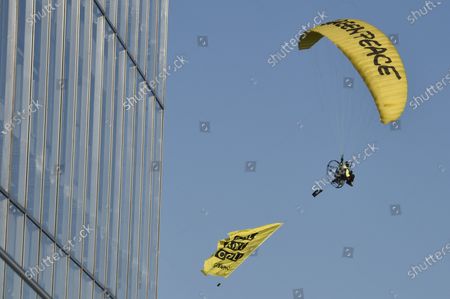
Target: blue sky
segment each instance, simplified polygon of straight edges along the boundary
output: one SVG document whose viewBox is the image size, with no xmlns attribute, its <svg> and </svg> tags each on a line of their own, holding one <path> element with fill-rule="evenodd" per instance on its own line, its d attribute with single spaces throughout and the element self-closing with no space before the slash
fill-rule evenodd
<svg viewBox="0 0 450 299">
<path fill-rule="evenodd" d="M 434 1 L 436 7 L 417 0 L 401 3 L 386 1 L 232 1 L 222 2 L 196 0 L 192 1 L 170 1 L 168 65 L 181 54 L 190 62 L 168 77 L 164 134 L 164 163 L 159 272 L 159 299 L 222 299 L 274 299 L 293 298 L 293 289 L 303 288 L 305 299 L 450 298 L 450 254 L 412 279 L 407 274 L 411 266 L 424 262 L 425 257 L 439 250 L 450 241 L 450 192 L 449 123 L 448 119 L 450 86 L 446 87 L 415 109 L 408 104 L 400 121 L 400 130 L 394 130 L 378 122 L 372 97 L 359 76 L 339 50 L 324 38 L 309 51 L 292 51 L 273 68 L 266 60 L 320 12 L 326 12 L 327 21 L 340 18 L 357 18 L 371 23 L 387 34 L 399 34 L 398 48 L 408 75 L 410 101 L 450 73 L 449 45 L 450 3 Z M 204 260 L 214 251 L 217 241 L 233 230 L 254 227 L 274 222 L 284 222 L 284 226 L 233 274 L 227 280 L 203 276 L 200 271 Z M 340 156 L 340 141 L 344 141 L 346 157 L 360 153 L 370 144 L 376 144 L 377 151 L 356 167 L 355 187 L 338 190 L 328 188 L 314 200 L 311 195 L 313 182 L 324 177 L 326 163 Z M 343 88 L 343 77 L 354 77 L 354 88 Z M 245 172 L 245 161 L 256 161 L 256 172 Z M 208 47 L 198 47 L 197 36 L 208 36 Z M 419 9 L 427 13 L 411 22 L 410 12 Z M 210 133 L 201 133 L 200 121 L 210 121 Z M 391 216 L 390 205 L 400 204 L 401 215 Z M 343 258 L 344 247 L 354 247 L 353 258 Z M 337 129 L 340 120 L 344 129 Z"/>
</svg>

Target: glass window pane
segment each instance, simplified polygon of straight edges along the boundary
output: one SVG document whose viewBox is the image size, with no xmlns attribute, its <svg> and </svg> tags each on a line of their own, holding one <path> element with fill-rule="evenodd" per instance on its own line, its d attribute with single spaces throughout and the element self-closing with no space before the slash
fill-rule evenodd
<svg viewBox="0 0 450 299">
<path fill-rule="evenodd" d="M 128 15 L 127 13 L 129 4 L 129 0 L 118 0 L 118 16 L 117 25 L 116 27 L 121 37 L 126 37 L 127 31 L 127 19 Z"/>
<path fill-rule="evenodd" d="M 84 211 L 84 200 L 86 196 L 86 188 L 87 154 L 88 119 L 89 115 L 88 106 L 89 108 L 90 76 L 91 71 L 90 66 L 90 62 L 92 54 L 90 47 L 90 41 L 92 37 L 92 1 L 81 0 L 80 17 L 80 33 L 78 67 L 78 80 L 76 118 L 75 147 L 74 167 L 73 192 L 71 212 L 71 237 L 76 236 L 82 227 Z M 82 246 L 76 246 L 72 253 L 77 259 L 81 261 Z"/>
<path fill-rule="evenodd" d="M 13 107 L 14 91 L 15 91 L 14 78 L 16 56 L 17 36 L 17 23 L 18 13 L 16 5 L 5 5 L 6 13 L 5 18 L 7 19 L 8 25 L 2 28 L 6 30 L 1 33 L 7 35 L 6 49 L 5 80 L 0 84 L 4 86 L 4 102 L 3 111 L 0 111 L 3 116 L 4 124 L 2 136 L 2 147 L 0 153 L 0 184 L 6 191 L 9 187 L 11 159 L 11 147 Z"/>
<path fill-rule="evenodd" d="M 90 76 L 91 86 L 89 106 L 89 125 L 88 148 L 88 168 L 86 182 L 87 180 L 87 188 L 85 202 L 85 207 L 84 224 L 90 228 L 94 228 L 96 224 L 96 217 L 98 194 L 99 153 L 100 143 L 101 101 L 103 76 L 102 69 L 104 54 L 104 17 L 100 17 L 100 11 L 94 6 L 95 10 L 93 23 L 92 40 L 92 53 L 95 53 L 92 57 L 91 64 L 92 70 Z M 94 266 L 94 261 L 95 229 L 87 237 L 83 239 L 83 245 L 84 249 L 83 258 L 83 265 L 91 272 L 93 272 Z"/>
<path fill-rule="evenodd" d="M 55 247 L 53 242 L 45 235 L 41 233 L 41 238 L 40 257 L 37 266 L 39 271 L 38 282 L 50 295 L 52 292 L 53 265 L 53 260 L 50 259 L 55 251 Z"/>
<path fill-rule="evenodd" d="M 101 288 L 96 285 L 95 284 L 94 294 L 94 298 L 97 299 L 105 298 L 105 293 Z"/>
<path fill-rule="evenodd" d="M 23 266 L 26 274 L 28 278 L 32 279 L 37 281 L 39 270 L 37 266 L 38 264 L 38 256 L 39 252 L 35 249 L 39 248 L 39 230 L 31 221 L 27 219 L 25 227 L 24 250 L 24 262 Z M 34 292 L 27 284 L 23 284 L 23 298 L 30 298 Z"/>
<path fill-rule="evenodd" d="M 43 165 L 45 138 L 44 140 L 45 130 L 44 126 L 46 115 L 46 107 L 41 113 L 36 113 L 30 120 L 29 163 L 28 175 L 29 173 L 27 196 L 27 209 L 36 220 L 40 221 L 41 217 L 41 204 L 42 198 L 41 194 L 42 190 L 43 171 L 44 167 Z M 33 72 L 32 75 L 32 99 L 42 104 L 46 105 L 47 91 L 47 79 L 48 51 L 49 47 L 48 42 L 48 18 L 44 18 L 38 22 L 33 22 L 34 26 Z M 35 12 L 41 12 L 46 4 L 46 0 L 35 0 Z"/>
<path fill-rule="evenodd" d="M 0 82 L 6 82 L 6 75 L 7 53 L 8 43 L 10 39 L 7 34 L 0 34 L 0 44 L 6 46 L 0 47 Z M 0 129 L 1 137 L 7 133 L 4 126 L 5 124 L 5 113 L 4 115 L 6 101 L 5 96 L 5 84 L 0 84 Z M 9 1 L 0 1 L 0 32 L 4 33 L 8 32 L 8 21 Z M 0 149 L 4 148 L 3 147 L 3 138 L 0 138 Z M 0 164 L 2 158 L 0 154 Z"/>
<path fill-rule="evenodd" d="M 130 213 L 130 207 L 133 196 L 131 185 L 132 183 L 132 168 L 133 156 L 134 138 L 133 134 L 135 114 L 135 109 L 131 109 L 124 112 L 124 133 L 123 137 L 124 141 L 124 149 L 123 147 L 124 156 L 122 160 L 122 182 L 120 215 L 119 238 L 119 249 L 118 274 L 117 297 L 122 298 L 126 298 L 127 277 L 129 250 L 129 245 Z M 135 92 L 136 69 L 129 60 L 128 62 L 126 84 L 126 96 L 133 96 Z"/>
<path fill-rule="evenodd" d="M 7 246 L 6 251 L 18 264 L 22 264 L 23 237 L 23 227 L 24 215 L 20 211 L 16 209 L 14 205 L 10 204 L 8 211 L 8 229 Z M 21 284 L 21 279 L 19 276 L 8 273 L 6 274 L 7 294 L 8 294 L 7 298 L 14 298 L 13 295 L 17 295 L 20 296 Z M 14 272 L 12 269 L 8 272 Z"/>
<path fill-rule="evenodd" d="M 82 289 L 82 294 L 81 298 L 85 299 L 89 299 L 92 298 L 93 292 L 93 282 L 84 272 L 82 275 L 82 284 L 81 291 Z"/>
<path fill-rule="evenodd" d="M 144 117 L 145 109 L 144 102 L 137 102 L 135 109 L 135 120 L 134 135 L 135 141 L 132 148 L 134 152 L 133 171 L 133 183 L 132 181 L 133 194 L 131 202 L 131 215 L 130 219 L 131 223 L 129 240 L 130 247 L 128 271 L 127 270 L 128 280 L 128 298 L 137 298 L 137 282 L 139 259 L 139 236 L 142 206 L 142 185 L 143 169 L 142 165 L 143 161 L 143 148 Z M 141 92 L 145 91 L 144 87 L 147 86 L 140 75 L 136 93 L 140 93 L 137 97 L 145 99 L 145 95 Z"/>
<path fill-rule="evenodd" d="M 147 52 L 147 41 L 149 26 L 148 27 L 149 21 L 149 16 L 148 11 L 150 3 L 150 0 L 140 0 L 139 20 L 138 29 L 138 54 L 136 60 L 137 60 L 142 71 L 146 74 L 146 70 L 147 62 L 146 64 Z"/>
<path fill-rule="evenodd" d="M 5 249 L 6 239 L 6 224 L 8 208 L 9 201 L 5 198 L 1 192 L 0 194 L 0 248 L 1 248 Z M 0 288 L 3 287 L 4 275 L 5 271 L 5 265 L 2 260 L 1 258 L 0 260 Z"/>
<path fill-rule="evenodd" d="M 0 247 L 5 248 L 6 248 L 5 243 L 6 245 L 6 224 L 8 212 L 8 207 L 9 201 L 1 192 L 0 195 Z"/>
<path fill-rule="evenodd" d="M 119 0 L 108 0 L 106 3 L 106 14 L 117 29 L 117 22 L 116 18 L 117 12 L 117 1 Z"/>
<path fill-rule="evenodd" d="M 8 210 L 7 238 L 7 242 L 6 251 L 15 259 L 17 263 L 22 264 L 23 238 L 24 221 L 24 217 L 23 213 L 18 210 L 14 205 L 10 203 Z"/>
<path fill-rule="evenodd" d="M 76 92 L 77 82 L 72 78 L 76 78 L 77 70 L 78 52 L 76 47 L 78 40 L 78 26 L 79 0 L 66 0 L 66 6 L 67 12 L 65 21 L 66 23 L 65 48 L 66 50 L 64 60 L 64 72 L 62 86 L 63 97 L 61 111 L 62 116 L 61 131 L 60 153 L 59 162 L 55 167 L 55 174 L 59 175 L 57 205 L 58 203 L 56 238 L 62 244 L 66 243 L 69 238 L 70 209 L 72 182 L 72 177 L 73 163 L 78 163 L 73 160 L 75 143 L 73 141 L 75 128 L 74 123 L 76 100 Z"/>
<path fill-rule="evenodd" d="M 116 288 L 118 243 L 118 235 L 120 211 L 120 192 L 122 185 L 121 169 L 123 136 L 123 118 L 124 110 L 122 106 L 122 101 L 125 94 L 125 80 L 124 76 L 126 68 L 126 54 L 122 47 L 118 44 L 116 52 L 116 76 L 114 92 L 114 120 L 113 127 L 114 137 L 113 146 L 111 188 L 111 200 L 109 220 L 108 245 L 107 266 L 108 264 L 108 277 L 107 284 L 111 291 L 115 292 Z"/>
<path fill-rule="evenodd" d="M 128 0 L 129 1 L 128 14 L 128 19 L 127 46 L 129 51 L 132 56 L 136 58 L 137 54 L 137 43 L 138 35 L 139 11 L 140 7 L 139 2 L 142 2 L 139 0 Z"/>
<path fill-rule="evenodd" d="M 53 299 L 61 299 L 66 298 L 66 288 L 72 283 L 68 279 L 68 269 L 69 258 L 62 251 L 58 249 L 53 255 L 53 259 L 55 263 L 54 280 L 54 288 Z"/>
<path fill-rule="evenodd" d="M 162 165 L 159 164 L 158 171 L 152 175 L 152 181 L 151 220 L 150 229 L 151 233 L 149 251 L 150 249 L 150 267 L 149 271 L 150 275 L 150 283 L 149 292 L 150 298 L 156 297 L 156 290 L 158 262 L 159 238 L 159 229 L 160 201 L 161 179 L 161 173 Z M 160 108 L 158 103 L 155 102 L 155 127 L 154 136 L 155 140 L 154 149 L 153 161 L 161 164 L 162 131 L 162 122 L 163 112 Z"/>
<path fill-rule="evenodd" d="M 158 69 L 157 74 L 163 74 L 167 68 L 167 38 L 168 16 L 168 0 L 157 0 L 158 4 L 159 4 L 157 9 L 158 17 L 158 38 L 159 38 L 157 46 L 158 59 L 157 61 Z M 165 92 L 166 86 L 166 82 L 165 77 L 158 86 L 156 93 L 164 105 Z"/>
<path fill-rule="evenodd" d="M 48 94 L 47 100 L 45 106 L 47 113 L 46 125 L 45 162 L 44 189 L 42 224 L 44 228 L 48 229 L 50 233 L 55 234 L 56 204 L 57 181 L 59 174 L 56 170 L 58 166 L 59 160 L 58 154 L 59 150 L 59 144 L 61 101 L 63 83 L 62 78 L 62 65 L 64 46 L 63 33 L 64 25 L 63 23 L 65 11 L 62 4 L 60 8 L 53 11 L 47 17 L 50 21 L 51 25 L 50 32 L 50 50 Z"/>
<path fill-rule="evenodd" d="M 147 57 L 146 61 L 147 65 L 146 70 L 146 76 L 149 81 L 153 83 L 149 86 L 154 90 L 156 90 L 156 84 L 157 62 L 158 52 L 157 48 L 158 44 L 157 39 L 158 19 L 157 6 L 158 8 L 157 2 L 159 1 L 154 0 L 150 0 L 150 4 L 148 9 L 149 21 L 149 29 L 147 35 L 148 36 L 147 41 Z"/>
<path fill-rule="evenodd" d="M 41 299 L 29 285 L 24 282 L 23 284 L 22 282 L 22 298 L 37 299 Z"/>
<path fill-rule="evenodd" d="M 108 215 L 110 203 L 109 200 L 110 196 L 111 172 L 112 136 L 113 112 L 112 107 L 113 99 L 115 72 L 115 36 L 110 28 L 107 25 L 107 33 L 105 37 L 105 49 L 104 80 L 102 96 L 102 119 L 101 128 L 100 163 L 99 186 L 99 194 L 97 212 L 96 238 L 95 275 L 102 282 L 106 282 L 105 274 L 105 270 L 107 251 Z"/>
<path fill-rule="evenodd" d="M 41 107 L 34 100 L 33 105 L 30 101 L 30 85 L 32 38 L 32 28 L 26 21 L 26 17 L 32 14 L 32 2 L 24 0 L 19 0 L 18 7 L 18 29 L 16 55 L 15 87 L 13 115 L 11 120 L 13 141 L 12 142 L 12 162 L 11 177 L 9 191 L 12 197 L 18 200 L 20 204 L 25 205 L 26 176 L 27 168 L 28 123 L 30 118 L 36 113 L 43 113 Z"/>
<path fill-rule="evenodd" d="M 152 194 L 151 196 L 152 187 L 151 184 L 152 168 L 154 137 L 153 133 L 154 127 L 154 97 L 152 96 L 145 101 L 145 112 L 146 116 L 145 125 L 145 146 L 144 153 L 150 153 L 144 156 L 145 162 L 145 171 L 143 177 L 144 186 L 143 187 L 142 220 L 142 227 L 140 241 L 140 252 L 139 265 L 140 263 L 139 271 L 138 284 L 139 298 L 147 298 L 147 283 L 149 280 L 148 272 L 149 264 L 149 257 L 150 251 L 148 250 L 149 246 L 150 230 L 151 216 L 150 218 Z"/>
<path fill-rule="evenodd" d="M 20 277 L 8 266 L 6 268 L 5 278 L 4 285 L 5 283 L 4 292 L 4 298 L 20 298 L 21 283 L 22 281 Z"/>
<path fill-rule="evenodd" d="M 80 286 L 81 288 L 80 281 L 81 270 L 73 261 L 69 261 L 69 277 L 68 281 L 70 282 L 68 285 L 68 294 L 70 294 L 70 298 L 79 298 L 80 294 Z"/>
<path fill-rule="evenodd" d="M 3 291 L 1 291 L 5 289 L 5 270 L 6 264 L 2 261 L 4 260 L 0 259 L 0 295 L 5 296 Z"/>
</svg>

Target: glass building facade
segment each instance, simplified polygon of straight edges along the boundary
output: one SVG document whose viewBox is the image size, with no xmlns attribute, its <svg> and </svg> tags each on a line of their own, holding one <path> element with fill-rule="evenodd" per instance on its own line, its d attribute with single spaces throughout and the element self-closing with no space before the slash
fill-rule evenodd
<svg viewBox="0 0 450 299">
<path fill-rule="evenodd" d="M 156 298 L 159 242 L 159 216 L 161 193 L 162 140 L 165 80 L 167 34 L 168 0 L 0 0 L 0 298 Z"/>
</svg>

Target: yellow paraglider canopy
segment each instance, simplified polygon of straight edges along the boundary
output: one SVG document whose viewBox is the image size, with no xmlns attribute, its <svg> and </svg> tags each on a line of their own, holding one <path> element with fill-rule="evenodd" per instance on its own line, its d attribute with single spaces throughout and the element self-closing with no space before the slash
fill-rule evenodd
<svg viewBox="0 0 450 299">
<path fill-rule="evenodd" d="M 382 123 L 386 124 L 397 120 L 404 111 L 407 100 L 407 79 L 405 70 L 401 59 L 396 49 L 387 36 L 375 27 L 361 20 L 347 19 L 341 19 L 334 21 L 325 23 L 306 32 L 299 41 L 299 49 L 301 50 L 310 48 L 324 36 L 331 40 L 349 59 L 364 80 L 370 91 L 374 99 L 379 112 Z"/>
</svg>

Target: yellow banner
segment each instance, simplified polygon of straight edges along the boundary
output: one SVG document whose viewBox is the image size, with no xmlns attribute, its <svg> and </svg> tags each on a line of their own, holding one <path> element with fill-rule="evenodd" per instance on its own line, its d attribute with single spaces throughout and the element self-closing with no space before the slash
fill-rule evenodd
<svg viewBox="0 0 450 299">
<path fill-rule="evenodd" d="M 237 268 L 265 241 L 283 224 L 281 223 L 275 223 L 257 227 L 257 228 L 235 231 L 228 233 L 228 238 L 219 241 L 216 252 L 204 262 L 204 267 L 201 271 L 206 275 L 211 275 L 227 277 Z"/>
</svg>

